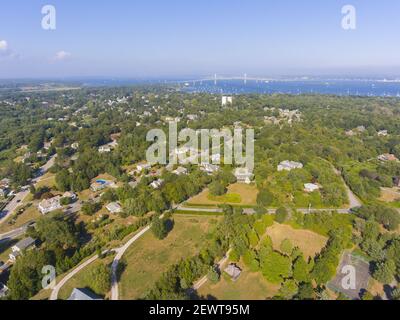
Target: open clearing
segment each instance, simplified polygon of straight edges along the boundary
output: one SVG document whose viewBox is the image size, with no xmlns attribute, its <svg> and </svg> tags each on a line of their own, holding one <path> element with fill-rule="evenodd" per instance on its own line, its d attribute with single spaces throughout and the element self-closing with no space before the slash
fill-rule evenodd
<svg viewBox="0 0 400 320">
<path fill-rule="evenodd" d="M 266 234 L 271 237 L 273 244 L 274 249 L 279 251 L 282 240 L 289 239 L 293 245 L 298 247 L 303 253 L 305 257 L 313 257 L 323 249 L 326 245 L 328 239 L 325 237 L 308 230 L 301 230 L 295 229 L 288 225 L 280 224 L 275 223 L 275 224 L 267 229 Z"/>
<path fill-rule="evenodd" d="M 210 216 L 203 216 L 175 215 L 173 217 L 175 224 L 173 229 L 164 240 L 159 240 L 154 237 L 151 231 L 147 233 L 128 249 L 122 260 L 126 263 L 126 267 L 122 274 L 119 286 L 120 292 L 120 299 L 125 300 L 142 298 L 168 268 L 183 258 L 189 257 L 195 254 L 200 250 L 206 239 L 209 231 L 216 225 L 218 218 Z"/>
<path fill-rule="evenodd" d="M 400 200 L 400 189 L 396 187 L 392 188 L 381 188 L 381 197 L 378 199 L 384 202 L 394 202 Z"/>
<path fill-rule="evenodd" d="M 192 205 L 198 204 L 199 205 L 217 205 L 226 203 L 236 205 L 254 206 L 258 203 L 256 203 L 258 192 L 257 187 L 253 184 L 248 185 L 236 183 L 229 186 L 226 196 L 215 197 L 211 196 L 208 189 L 206 189 L 198 195 L 190 199 L 188 203 Z"/>
<path fill-rule="evenodd" d="M 28 223 L 37 219 L 42 216 L 38 210 L 37 206 L 31 205 L 21 214 L 17 216 L 17 217 L 14 224 L 8 224 L 15 216 L 15 214 L 10 215 L 8 219 L 0 226 L 0 233 L 5 233 L 18 228 Z"/>
<path fill-rule="evenodd" d="M 247 268 L 240 265 L 242 272 L 239 278 L 235 282 L 222 276 L 220 281 L 216 284 L 211 284 L 208 280 L 198 291 L 198 295 L 207 299 L 230 300 L 264 300 L 272 297 L 278 293 L 280 285 L 271 284 L 262 276 L 261 272 L 252 273 Z"/>
</svg>

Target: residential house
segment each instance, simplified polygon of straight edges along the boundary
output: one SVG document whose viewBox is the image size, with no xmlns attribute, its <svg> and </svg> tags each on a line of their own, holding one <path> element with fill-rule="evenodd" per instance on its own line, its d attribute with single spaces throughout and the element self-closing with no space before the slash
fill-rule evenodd
<svg viewBox="0 0 400 320">
<path fill-rule="evenodd" d="M 232 105 L 233 104 L 233 100 L 232 96 L 222 96 L 222 106 L 227 106 L 228 104 Z"/>
<path fill-rule="evenodd" d="M 4 284 L 0 282 L 0 298 L 3 298 L 7 296 L 9 291 L 8 287 Z"/>
<path fill-rule="evenodd" d="M 111 186 L 112 183 L 110 181 L 104 180 L 98 180 L 94 182 L 91 185 L 90 189 L 94 192 L 100 191 L 110 186 Z"/>
<path fill-rule="evenodd" d="M 47 214 L 48 213 L 62 208 L 60 201 L 61 197 L 59 196 L 57 196 L 50 199 L 45 199 L 40 202 L 38 208 L 43 215 Z"/>
<path fill-rule="evenodd" d="M 87 300 L 102 300 L 102 299 L 98 297 L 90 291 L 88 289 L 84 289 L 74 288 L 68 300 L 82 301 Z"/>
<path fill-rule="evenodd" d="M 381 130 L 378 132 L 378 136 L 382 136 L 383 137 L 388 136 L 388 130 Z"/>
<path fill-rule="evenodd" d="M 100 146 L 98 149 L 98 152 L 101 153 L 107 153 L 111 152 L 111 146 L 107 144 L 107 145 Z"/>
<path fill-rule="evenodd" d="M 178 175 L 187 175 L 188 171 L 185 167 L 179 167 L 175 170 L 171 172 L 175 174 Z"/>
<path fill-rule="evenodd" d="M 114 214 L 122 212 L 122 208 L 120 204 L 116 202 L 111 202 L 113 203 L 109 203 L 106 207 L 106 208 L 110 213 Z"/>
<path fill-rule="evenodd" d="M 21 240 L 11 248 L 12 252 L 9 255 L 10 260 L 14 262 L 17 260 L 18 256 L 22 255 L 25 250 L 32 249 L 35 247 L 36 240 L 30 237 L 29 237 L 22 240 Z"/>
<path fill-rule="evenodd" d="M 282 162 L 278 165 L 277 171 L 290 171 L 294 169 L 301 169 L 303 168 L 303 164 L 302 163 L 286 160 Z"/>
<path fill-rule="evenodd" d="M 383 154 L 378 156 L 378 160 L 386 162 L 387 161 L 398 161 L 397 157 L 395 155 L 391 154 Z"/>
<path fill-rule="evenodd" d="M 239 183 L 243 183 L 250 184 L 252 179 L 254 175 L 252 173 L 247 167 L 242 167 L 244 168 L 237 168 L 234 170 L 234 174 L 236 178 Z"/>
<path fill-rule="evenodd" d="M 156 180 L 149 184 L 155 189 L 159 189 L 162 185 L 164 181 L 165 180 L 159 179 L 157 180 Z"/>
<path fill-rule="evenodd" d="M 311 193 L 320 189 L 318 185 L 316 184 L 311 183 L 307 183 L 305 184 L 304 185 L 304 191 L 308 193 Z"/>
<path fill-rule="evenodd" d="M 0 182 L 0 186 L 1 188 L 5 188 L 6 189 L 10 187 L 11 181 L 10 179 L 6 178 L 2 179 Z"/>
<path fill-rule="evenodd" d="M 151 169 L 152 166 L 150 164 L 146 163 L 141 163 L 143 164 L 138 164 L 137 167 L 138 172 L 142 172 L 142 171 Z"/>
<path fill-rule="evenodd" d="M 218 171 L 220 167 L 217 165 L 210 164 L 208 163 L 203 163 L 205 164 L 201 164 L 200 170 L 201 170 L 209 174 L 212 174 Z"/>
<path fill-rule="evenodd" d="M 187 115 L 188 120 L 192 120 L 193 121 L 198 119 L 198 116 L 194 114 L 191 114 Z"/>
<path fill-rule="evenodd" d="M 236 264 L 229 264 L 227 268 L 224 271 L 230 276 L 233 281 L 236 281 L 239 277 L 242 271 Z"/>
</svg>

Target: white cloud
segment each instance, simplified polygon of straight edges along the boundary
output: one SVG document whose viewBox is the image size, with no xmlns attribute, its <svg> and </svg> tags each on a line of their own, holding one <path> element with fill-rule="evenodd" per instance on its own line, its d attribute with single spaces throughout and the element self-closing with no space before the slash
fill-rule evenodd
<svg viewBox="0 0 400 320">
<path fill-rule="evenodd" d="M 67 59 L 71 57 L 71 53 L 67 52 L 62 50 L 62 51 L 57 52 L 54 59 L 58 61 L 66 60 Z"/>
<path fill-rule="evenodd" d="M 0 40 L 0 51 L 7 51 L 8 47 L 8 45 L 7 41 L 3 40 Z"/>
</svg>

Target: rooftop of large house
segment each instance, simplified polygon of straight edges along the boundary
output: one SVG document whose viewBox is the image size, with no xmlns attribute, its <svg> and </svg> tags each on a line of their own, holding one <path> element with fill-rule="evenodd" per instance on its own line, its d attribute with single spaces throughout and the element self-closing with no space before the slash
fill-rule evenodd
<svg viewBox="0 0 400 320">
<path fill-rule="evenodd" d="M 224 271 L 231 277 L 233 281 L 236 281 L 239 277 L 242 271 L 237 265 L 233 264 L 229 264 L 227 268 Z"/>
<path fill-rule="evenodd" d="M 304 191 L 310 193 L 314 192 L 315 191 L 319 190 L 319 186 L 316 184 L 311 183 L 308 183 L 304 184 Z"/>
<path fill-rule="evenodd" d="M 109 203 L 106 207 L 106 208 L 109 212 L 114 214 L 116 213 L 120 213 L 122 210 L 122 208 L 120 204 L 116 202 L 111 202 L 113 203 Z"/>
<path fill-rule="evenodd" d="M 188 173 L 188 170 L 186 168 L 182 167 L 179 167 L 175 170 L 171 172 L 177 175 L 183 175 Z"/>
<path fill-rule="evenodd" d="M 250 183 L 253 177 L 253 173 L 246 167 L 241 167 L 243 168 L 237 168 L 234 170 L 234 174 L 238 182 Z"/>
<path fill-rule="evenodd" d="M 78 301 L 89 300 L 102 300 L 102 299 L 98 297 L 90 291 L 88 289 L 74 288 L 68 300 L 74 300 Z"/>
<path fill-rule="evenodd" d="M 15 251 L 20 252 L 27 249 L 35 244 L 36 240 L 30 237 L 26 238 L 21 240 L 12 247 L 12 251 L 15 252 Z"/>
<path fill-rule="evenodd" d="M 395 155 L 386 153 L 387 154 L 383 154 L 378 156 L 378 160 L 383 161 L 398 161 L 398 159 Z"/>
<path fill-rule="evenodd" d="M 46 214 L 47 213 L 61 208 L 60 199 L 61 199 L 60 195 L 49 199 L 45 199 L 40 202 L 38 207 L 42 214 Z"/>
<path fill-rule="evenodd" d="M 213 173 L 218 171 L 220 167 L 218 165 L 208 164 L 210 163 L 205 163 L 201 165 L 200 170 L 204 171 L 208 173 Z"/>
<path fill-rule="evenodd" d="M 164 181 L 165 180 L 159 179 L 154 181 L 150 184 L 154 189 L 157 189 L 161 187 Z"/>
<path fill-rule="evenodd" d="M 303 164 L 302 163 L 293 161 L 285 160 L 286 161 L 282 161 L 278 166 L 278 171 L 284 171 L 282 170 L 289 171 L 290 171 L 294 169 L 299 169 L 303 168 Z"/>
</svg>

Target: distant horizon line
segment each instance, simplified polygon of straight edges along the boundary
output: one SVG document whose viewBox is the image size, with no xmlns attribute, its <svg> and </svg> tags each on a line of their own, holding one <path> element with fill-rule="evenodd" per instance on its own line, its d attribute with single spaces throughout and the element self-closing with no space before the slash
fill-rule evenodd
<svg viewBox="0 0 400 320">
<path fill-rule="evenodd" d="M 258 75 L 244 74 L 240 75 L 236 74 L 231 75 L 230 74 L 217 74 L 217 80 L 242 80 L 253 81 L 268 80 L 272 81 L 297 80 L 301 81 L 326 80 L 347 81 L 345 80 L 360 81 L 393 81 L 400 82 L 400 72 L 398 75 L 388 74 L 373 74 L 369 75 L 365 74 L 355 74 L 351 75 L 347 74 L 319 74 L 321 75 L 313 74 L 284 75 L 286 74 L 265 76 Z M 0 82 L 9 82 L 44 81 L 54 81 L 58 82 L 69 81 L 83 81 L 87 80 L 108 81 L 126 81 L 163 82 L 168 81 L 172 82 L 199 81 L 208 81 L 215 80 L 214 75 L 191 75 L 174 76 L 169 76 L 88 76 L 54 76 L 32 77 L 8 77 L 0 78 Z"/>
</svg>

